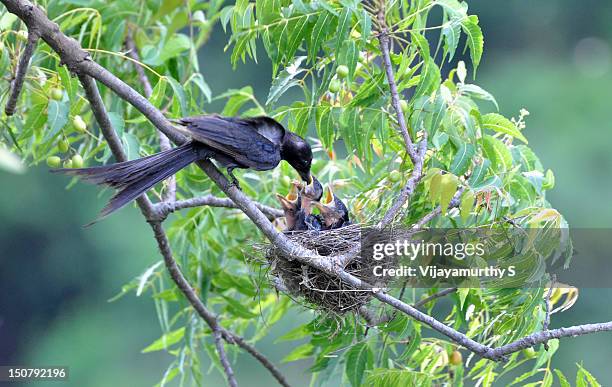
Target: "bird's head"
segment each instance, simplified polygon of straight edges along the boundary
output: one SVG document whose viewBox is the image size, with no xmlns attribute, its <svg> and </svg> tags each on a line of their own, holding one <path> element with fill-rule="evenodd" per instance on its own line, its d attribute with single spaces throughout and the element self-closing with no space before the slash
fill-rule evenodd
<svg viewBox="0 0 612 387">
<path fill-rule="evenodd" d="M 324 193 L 319 201 L 314 202 L 314 206 L 319 209 L 320 212 L 323 219 L 323 222 L 326 228 L 333 228 L 344 223 L 349 221 L 348 214 L 348 210 L 344 203 L 333 193 L 331 186 L 327 186 Z"/>
<path fill-rule="evenodd" d="M 289 131 L 285 131 L 285 134 L 281 143 L 281 158 L 289 163 L 299 174 L 303 181 L 308 183 L 311 177 L 310 172 L 313 155 L 312 154 L 312 150 L 309 144 L 301 137 Z"/>
<path fill-rule="evenodd" d="M 292 184 L 289 193 L 285 196 L 277 193 L 276 196 L 283 210 L 285 216 L 285 220 L 287 229 L 292 229 L 295 224 L 296 219 L 299 208 L 298 201 L 298 194 L 297 187 Z"/>
<path fill-rule="evenodd" d="M 312 208 L 312 203 L 320 200 L 323 195 L 323 188 L 321 184 L 318 180 L 314 175 L 310 175 L 310 179 L 303 189 L 301 197 L 302 207 L 307 215 L 311 214 Z"/>
</svg>

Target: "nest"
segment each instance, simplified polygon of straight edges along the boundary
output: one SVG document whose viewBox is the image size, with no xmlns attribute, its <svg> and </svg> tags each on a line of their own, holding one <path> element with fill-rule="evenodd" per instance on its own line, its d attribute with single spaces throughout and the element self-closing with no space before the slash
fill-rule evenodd
<svg viewBox="0 0 612 387">
<path fill-rule="evenodd" d="M 293 297 L 303 300 L 305 305 L 311 309 L 327 311 L 338 315 L 342 315 L 348 312 L 355 312 L 370 301 L 373 295 L 371 291 L 356 288 L 339 278 L 293 259 L 272 244 L 260 245 L 270 269 L 269 273 L 271 281 L 276 288 Z M 288 238 L 305 248 L 315 251 L 322 256 L 332 256 L 344 254 L 356 246 L 361 246 L 361 225 L 353 224 L 335 230 L 317 231 L 302 231 L 285 233 Z M 345 269 L 346 272 L 376 287 L 382 287 L 386 285 L 380 282 L 380 278 L 373 275 L 372 266 L 381 264 L 370 259 L 362 260 L 359 253 Z"/>
</svg>

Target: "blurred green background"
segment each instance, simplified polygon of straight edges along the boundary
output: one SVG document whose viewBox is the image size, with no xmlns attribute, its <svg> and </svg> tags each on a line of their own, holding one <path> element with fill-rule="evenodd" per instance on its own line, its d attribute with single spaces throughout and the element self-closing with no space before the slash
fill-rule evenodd
<svg viewBox="0 0 612 387">
<path fill-rule="evenodd" d="M 153 385 L 158 382 L 171 358 L 162 353 L 140 354 L 140 350 L 161 335 L 151 298 L 129 295 L 112 304 L 107 302 L 123 285 L 159 259 L 150 230 L 133 206 L 85 230 L 82 226 L 95 218 L 108 193 L 102 197 L 96 188 L 79 184 L 66 191 L 67 179 L 47 174 L 46 167 L 30 168 L 25 175 L 13 175 L 0 171 L 0 325 L 0 364 L 49 365 L 70 365 L 70 386 Z M 469 2 L 472 13 L 478 14 L 485 34 L 485 54 L 475 81 L 496 96 L 503 114 L 516 117 L 520 108 L 529 109 L 526 134 L 545 167 L 554 169 L 557 185 L 547 198 L 565 215 L 572 228 L 612 227 L 612 178 L 612 23 L 612 3 L 604 0 L 531 2 L 478 0 Z M 257 64 L 240 65 L 234 72 L 224 51 L 225 37 L 217 27 L 210 43 L 202 50 L 200 58 L 203 71 L 214 93 L 251 84 L 260 98 L 266 97 L 271 77 L 270 67 L 264 57 Z M 582 363 L 605 385 L 612 385 L 609 361 L 612 357 L 612 333 L 563 340 L 553 365 L 569 375 L 575 375 L 575 363 Z M 578 303 L 569 311 L 553 316 L 552 327 L 574 324 L 611 320 L 612 289 L 582 289 Z M 238 381 L 250 386 L 268 386 L 271 382 L 266 372 L 249 358 L 241 355 L 236 369 Z M 307 385 L 306 364 L 297 362 L 280 366 L 297 385 Z M 287 345 L 277 344 L 270 338 L 257 345 L 276 362 L 287 352 Z M 273 331 L 274 337 L 291 329 L 292 321 L 286 321 Z M 222 385 L 222 378 L 213 371 L 206 385 Z M 295 316 L 295 322 L 309 317 L 303 314 Z"/>
</svg>

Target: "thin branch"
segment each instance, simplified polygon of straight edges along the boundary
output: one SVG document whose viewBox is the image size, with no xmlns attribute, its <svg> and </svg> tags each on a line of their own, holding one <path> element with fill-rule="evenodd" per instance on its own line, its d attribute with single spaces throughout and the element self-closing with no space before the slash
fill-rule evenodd
<svg viewBox="0 0 612 387">
<path fill-rule="evenodd" d="M 399 95 L 396 83 L 389 51 L 389 32 L 386 24 L 384 2 L 381 2 L 381 6 L 378 15 L 378 21 L 380 28 L 380 32 L 378 37 L 382 55 L 383 64 L 385 69 L 386 75 L 390 90 L 392 104 L 395 109 L 398 123 L 406 148 L 407 152 L 412 160 L 413 164 L 417 164 L 418 155 L 409 133 L 403 112 L 401 108 Z"/>
<path fill-rule="evenodd" d="M 153 90 L 150 81 L 143 68 L 139 64 L 141 60 L 139 53 L 133 38 L 133 28 L 130 26 L 127 34 L 125 43 L 128 50 L 127 55 L 133 59 L 134 59 L 134 68 L 143 87 L 145 97 L 150 98 L 153 92 Z M 164 198 L 165 201 L 174 201 L 176 198 L 176 180 L 175 176 L 171 176 L 166 181 L 167 187 Z M 171 149 L 171 145 L 167 136 L 162 132 L 158 130 L 158 134 L 160 149 L 163 151 Z"/>
<path fill-rule="evenodd" d="M 425 298 L 415 303 L 414 306 L 416 308 L 420 308 L 434 300 L 456 292 L 459 289 L 456 287 L 452 287 L 454 288 L 450 288 L 444 289 Z"/>
<path fill-rule="evenodd" d="M 286 387 L 290 387 L 290 385 L 284 376 L 280 372 L 273 363 L 268 360 L 268 359 L 255 349 L 252 345 L 245 341 L 242 337 L 233 335 L 232 337 L 235 343 L 249 353 L 260 362 L 263 366 L 269 370 L 269 371 L 282 386 Z"/>
<path fill-rule="evenodd" d="M 15 75 L 11 84 L 11 89 L 9 97 L 5 106 L 5 114 L 8 116 L 12 116 L 15 112 L 18 100 L 23 86 L 26 73 L 32 56 L 39 38 L 39 34 L 35 28 L 29 28 L 27 42 L 16 67 Z"/>
<path fill-rule="evenodd" d="M 185 296 L 196 311 L 209 326 L 212 330 L 218 354 L 225 371 L 228 382 L 232 387 L 237 385 L 231 365 L 230 365 L 221 340 L 223 337 L 226 341 L 233 342 L 231 335 L 220 326 L 216 317 L 211 311 L 209 311 L 199 298 L 196 293 L 182 273 L 176 261 L 173 256 L 166 234 L 161 223 L 157 221 L 149 222 L 153 230 L 160 251 L 163 257 L 167 270 L 179 289 Z"/>
<path fill-rule="evenodd" d="M 503 346 L 494 349 L 492 353 L 493 360 L 498 359 L 513 353 L 545 342 L 551 339 L 558 339 L 566 337 L 574 337 L 594 333 L 608 331 L 612 331 L 612 321 L 608 321 L 610 322 L 586 324 L 538 332 Z"/>
<path fill-rule="evenodd" d="M 376 226 L 377 229 L 381 230 L 388 226 L 395 218 L 410 197 L 414 192 L 423 175 L 423 169 L 425 154 L 427 147 L 427 140 L 425 136 L 420 142 L 417 159 L 412 172 L 405 186 L 403 187 L 391 206 L 380 221 Z"/>
<path fill-rule="evenodd" d="M 172 202 L 163 202 L 156 204 L 159 216 L 163 218 L 167 217 L 169 214 L 182 209 L 204 206 L 231 208 L 238 208 L 235 202 L 228 198 L 223 198 L 212 195 L 203 196 Z M 257 207 L 267 216 L 272 219 L 284 216 L 282 210 L 269 206 L 258 203 L 256 203 Z"/>
<path fill-rule="evenodd" d="M 228 384 L 231 387 L 237 387 L 237 382 L 233 370 L 225 352 L 222 334 L 220 330 L 214 330 L 213 335 L 215 344 L 220 361 L 223 367 L 227 378 Z"/>
<path fill-rule="evenodd" d="M 411 227 L 414 229 L 419 229 L 424 227 L 428 223 L 436 217 L 442 213 L 441 206 L 438 205 L 435 209 L 426 215 L 418 221 Z M 460 199 L 462 194 L 464 190 L 464 187 L 461 187 L 455 194 L 449 203 L 448 208 L 449 209 L 460 206 Z"/>
</svg>

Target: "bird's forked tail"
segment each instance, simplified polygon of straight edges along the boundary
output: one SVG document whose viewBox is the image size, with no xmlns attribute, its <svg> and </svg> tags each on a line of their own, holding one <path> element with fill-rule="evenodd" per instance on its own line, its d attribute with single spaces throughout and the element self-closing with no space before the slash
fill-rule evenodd
<svg viewBox="0 0 612 387">
<path fill-rule="evenodd" d="M 166 179 L 197 160 L 205 157 L 203 148 L 193 143 L 188 143 L 178 147 L 149 156 L 138 159 L 109 165 L 86 168 L 64 168 L 50 170 L 55 173 L 63 173 L 79 177 L 84 181 L 100 185 L 105 185 L 117 189 L 116 193 L 102 210 L 99 217 L 103 217 L 119 209 L 141 195 L 156 184 Z"/>
</svg>

